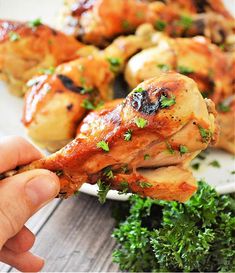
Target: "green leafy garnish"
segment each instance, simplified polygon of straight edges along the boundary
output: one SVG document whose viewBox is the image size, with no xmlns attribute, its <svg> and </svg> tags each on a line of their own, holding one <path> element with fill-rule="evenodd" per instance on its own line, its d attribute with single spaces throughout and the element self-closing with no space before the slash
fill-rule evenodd
<svg viewBox="0 0 235 273">
<path fill-rule="evenodd" d="M 216 168 L 220 168 L 221 167 L 220 163 L 216 160 L 215 160 L 211 162 L 210 161 L 209 165 L 215 167 Z"/>
<path fill-rule="evenodd" d="M 195 170 L 199 170 L 200 167 L 200 163 L 195 163 L 190 166 Z"/>
<path fill-rule="evenodd" d="M 183 145 L 180 145 L 179 150 L 181 155 L 182 155 L 188 152 L 189 151 L 187 147 Z"/>
<path fill-rule="evenodd" d="M 150 155 L 149 154 L 145 154 L 144 156 L 144 160 L 146 160 L 150 159 Z"/>
<path fill-rule="evenodd" d="M 137 118 L 136 117 L 135 122 L 138 128 L 144 128 L 148 123 L 148 121 L 143 118 Z"/>
<path fill-rule="evenodd" d="M 121 169 L 123 173 L 127 173 L 129 171 L 128 166 L 128 164 L 126 164 L 122 166 Z"/>
<path fill-rule="evenodd" d="M 155 23 L 155 28 L 159 31 L 164 31 L 165 29 L 167 24 L 165 24 L 167 23 L 161 20 L 157 20 Z"/>
<path fill-rule="evenodd" d="M 218 106 L 218 110 L 221 112 L 229 112 L 231 110 L 230 106 L 223 103 L 220 103 Z"/>
<path fill-rule="evenodd" d="M 164 142 L 166 143 L 167 150 L 170 154 L 174 154 L 174 150 L 171 145 L 168 141 Z"/>
<path fill-rule="evenodd" d="M 20 36 L 18 33 L 12 31 L 7 35 L 9 36 L 9 40 L 13 42 L 20 40 L 21 37 Z"/>
<path fill-rule="evenodd" d="M 128 129 L 124 134 L 124 140 L 126 141 L 130 141 L 132 138 L 132 130 Z"/>
<path fill-rule="evenodd" d="M 127 193 L 129 189 L 129 185 L 127 181 L 123 181 L 119 184 L 121 189 L 119 190 L 119 194 L 126 194 Z"/>
<path fill-rule="evenodd" d="M 191 68 L 185 66 L 181 66 L 181 65 L 177 67 L 177 71 L 182 74 L 186 75 L 194 72 L 195 71 Z"/>
<path fill-rule="evenodd" d="M 55 172 L 58 177 L 62 176 L 63 175 L 63 171 L 62 170 L 58 170 Z"/>
<path fill-rule="evenodd" d="M 103 182 L 99 179 L 97 182 L 97 184 L 99 188 L 97 193 L 99 202 L 102 204 L 104 204 L 105 203 L 108 192 L 110 189 L 110 185 L 109 185 L 104 182 Z"/>
<path fill-rule="evenodd" d="M 34 28 L 34 27 L 38 27 L 38 26 L 42 25 L 41 19 L 39 18 L 36 19 L 29 22 L 28 23 L 29 27 Z"/>
<path fill-rule="evenodd" d="M 110 65 L 110 70 L 115 73 L 116 72 L 117 72 L 121 64 L 121 60 L 118 58 L 112 57 L 108 57 L 107 59 Z"/>
<path fill-rule="evenodd" d="M 199 131 L 202 138 L 204 142 L 209 142 L 211 138 L 211 134 L 210 130 L 204 128 L 199 125 L 198 124 Z"/>
<path fill-rule="evenodd" d="M 171 69 L 169 65 L 167 64 L 158 64 L 157 66 L 161 71 L 166 72 L 170 70 Z"/>
<path fill-rule="evenodd" d="M 113 172 L 111 168 L 112 167 L 108 167 L 104 169 L 103 174 L 109 179 L 113 179 L 114 177 Z"/>
<path fill-rule="evenodd" d="M 150 188 L 153 186 L 148 182 L 142 181 L 138 181 L 137 184 L 142 188 Z"/>
<path fill-rule="evenodd" d="M 135 93 L 140 93 L 146 91 L 141 87 L 137 88 L 132 91 Z"/>
<path fill-rule="evenodd" d="M 116 204 L 115 216 L 118 222 L 118 227 L 113 231 L 113 236 L 116 240 L 118 244 L 113 254 L 114 262 L 118 264 L 121 271 L 130 272 L 235 272 L 235 239 L 234 235 L 235 225 L 235 199 L 226 195 L 218 195 L 213 188 L 200 180 L 198 192 L 190 200 L 185 203 L 161 201 L 148 198 L 144 198 L 134 195 L 130 197 L 129 204 L 123 203 Z"/>
<path fill-rule="evenodd" d="M 89 110 L 93 110 L 97 108 L 96 107 L 90 100 L 86 99 L 84 99 L 81 105 L 82 107 Z"/>
<path fill-rule="evenodd" d="M 52 75 L 55 71 L 55 67 L 52 67 L 52 66 L 48 68 L 43 68 L 39 69 L 39 73 L 48 75 Z"/>
<path fill-rule="evenodd" d="M 109 147 L 108 143 L 102 140 L 103 141 L 98 142 L 97 144 L 97 148 L 100 148 L 107 152 L 109 152 Z"/>
<path fill-rule="evenodd" d="M 175 104 L 176 102 L 174 94 L 173 96 L 172 94 L 170 98 L 169 96 L 169 98 L 163 95 L 161 95 L 160 100 L 161 109 L 162 108 L 166 108 L 171 106 Z"/>
<path fill-rule="evenodd" d="M 187 16 L 183 15 L 185 16 L 181 16 L 180 21 L 179 19 L 178 24 L 186 29 L 186 30 L 190 28 L 191 26 L 192 28 L 193 20 L 191 17 Z"/>
</svg>

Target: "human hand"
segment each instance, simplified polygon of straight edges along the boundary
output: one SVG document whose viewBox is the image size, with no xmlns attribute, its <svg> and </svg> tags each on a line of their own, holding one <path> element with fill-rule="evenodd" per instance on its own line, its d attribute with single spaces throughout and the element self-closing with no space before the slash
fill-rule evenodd
<svg viewBox="0 0 235 273">
<path fill-rule="evenodd" d="M 57 176 L 51 172 L 46 170 L 33 170 L 13 176 L 0 181 L 0 261 L 8 264 L 16 268 L 21 271 L 29 272 L 35 272 L 40 270 L 44 264 L 43 260 L 29 252 L 33 245 L 35 240 L 34 234 L 24 225 L 29 218 L 38 210 L 54 198 L 59 193 L 59 180 Z M 0 173 L 14 169 L 18 166 L 27 164 L 42 157 L 41 153 L 37 150 L 29 143 L 21 137 L 7 137 L 0 140 Z"/>
</svg>

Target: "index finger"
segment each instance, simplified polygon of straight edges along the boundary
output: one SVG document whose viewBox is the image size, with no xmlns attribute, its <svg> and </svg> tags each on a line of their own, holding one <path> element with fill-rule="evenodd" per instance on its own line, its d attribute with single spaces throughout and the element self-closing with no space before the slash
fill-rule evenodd
<svg viewBox="0 0 235 273">
<path fill-rule="evenodd" d="M 23 138 L 18 136 L 11 136 L 9 137 L 5 137 L 0 139 L 0 173 L 15 169 L 16 167 L 27 164 L 33 161 L 41 158 L 42 156 L 41 152 L 36 149 L 33 145 Z"/>
</svg>

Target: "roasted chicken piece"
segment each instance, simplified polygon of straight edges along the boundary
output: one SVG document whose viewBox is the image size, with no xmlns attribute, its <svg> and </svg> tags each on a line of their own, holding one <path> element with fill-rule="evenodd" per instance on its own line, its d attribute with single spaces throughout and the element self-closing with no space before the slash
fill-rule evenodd
<svg viewBox="0 0 235 273">
<path fill-rule="evenodd" d="M 77 50 L 81 48 L 82 45 L 77 40 L 51 28 L 43 24 L 38 20 L 26 23 L 15 22 L 13 21 L 0 20 L 0 77 L 8 82 L 13 93 L 20 96 L 25 92 L 25 83 L 34 75 L 44 71 L 48 73 L 56 66 L 64 62 L 77 58 Z"/>
<path fill-rule="evenodd" d="M 223 102 L 219 103 L 217 107 L 218 111 L 218 121 L 220 128 L 220 133 L 216 147 L 224 149 L 233 154 L 235 154 L 235 96 L 233 95 L 224 100 Z"/>
<path fill-rule="evenodd" d="M 26 94 L 22 121 L 27 129 L 29 136 L 39 145 L 51 151 L 57 150 L 65 145 L 74 137 L 78 123 L 83 117 L 87 110 L 91 110 L 99 103 L 101 99 L 106 99 L 111 98 L 111 84 L 114 78 L 114 74 L 110 71 L 110 67 L 108 62 L 102 58 L 88 56 L 90 57 L 82 57 L 76 60 L 61 65 L 57 67 L 52 75 L 44 75 L 36 77 L 29 81 L 30 89 Z"/>
<path fill-rule="evenodd" d="M 74 35 L 86 43 L 94 44 L 103 47 L 107 45 L 112 39 L 121 34 L 132 33 L 140 25 L 147 22 L 153 24 L 157 30 L 164 31 L 170 35 L 175 36 L 187 36 L 204 35 L 210 38 L 216 43 L 225 43 L 228 36 L 232 33 L 234 28 L 232 16 L 225 9 L 221 1 L 206 1 L 202 3 L 204 1 L 167 1 L 164 3 L 161 1 L 154 1 L 150 4 L 148 1 L 132 0 L 66 0 L 63 15 L 63 29 L 66 33 Z M 210 13 L 205 13 L 197 14 L 197 12 L 207 12 L 209 9 Z"/>
<path fill-rule="evenodd" d="M 213 44 L 203 37 L 185 38 L 177 38 L 173 39 L 162 36 L 161 40 L 157 46 L 146 49 L 135 55 L 129 60 L 125 70 L 125 79 L 132 88 L 144 80 L 158 75 L 164 71 L 173 70 L 186 75 L 194 79 L 203 95 L 212 99 L 217 104 L 233 93 L 233 74 L 232 63 L 228 57 L 220 48 Z"/>
<path fill-rule="evenodd" d="M 37 168 L 44 168 L 55 172 L 60 176 L 61 184 L 60 196 L 68 197 L 80 188 L 83 183 L 87 182 L 93 184 L 97 183 L 103 187 L 125 191 L 129 191 L 154 198 L 184 202 L 196 191 L 197 185 L 188 166 L 190 162 L 199 152 L 207 147 L 210 143 L 215 141 L 216 135 L 216 128 L 214 106 L 211 101 L 202 97 L 194 81 L 185 76 L 171 72 L 148 80 L 142 83 L 133 90 L 122 103 L 115 106 L 115 101 L 105 109 L 92 112 L 85 118 L 80 126 L 76 139 L 54 154 L 24 167 L 21 171 L 29 170 Z"/>
<path fill-rule="evenodd" d="M 81 48 L 78 52 L 80 58 L 70 62 L 62 64 L 56 68 L 52 75 L 41 75 L 32 79 L 28 83 L 29 89 L 25 97 L 25 101 L 23 115 L 23 122 L 27 130 L 30 137 L 39 145 L 51 151 L 58 150 L 75 137 L 76 129 L 79 122 L 87 111 L 93 109 L 103 101 L 108 101 L 113 98 L 113 83 L 115 76 L 122 71 L 128 58 L 141 49 L 158 43 L 163 35 L 156 32 L 146 35 L 145 30 L 145 26 L 139 29 L 137 34 L 118 38 L 103 51 L 97 49 L 89 46 Z"/>
</svg>

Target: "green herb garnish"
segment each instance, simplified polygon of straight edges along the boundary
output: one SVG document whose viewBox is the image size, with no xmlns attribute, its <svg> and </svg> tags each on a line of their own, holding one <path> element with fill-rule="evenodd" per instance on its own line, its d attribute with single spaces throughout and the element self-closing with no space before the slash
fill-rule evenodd
<svg viewBox="0 0 235 273">
<path fill-rule="evenodd" d="M 98 142 L 96 146 L 98 147 L 96 148 L 100 148 L 107 152 L 109 152 L 109 147 L 108 143 L 102 140 L 103 141 Z"/>
<path fill-rule="evenodd" d="M 104 182 L 103 182 L 99 179 L 97 182 L 97 184 L 99 188 L 97 193 L 99 202 L 102 204 L 104 204 L 105 203 L 108 192 L 110 189 L 110 185 L 109 185 Z"/>
<path fill-rule="evenodd" d="M 140 93 L 146 91 L 141 87 L 137 88 L 132 91 L 135 93 Z"/>
<path fill-rule="evenodd" d="M 167 140 L 166 142 L 165 142 L 167 147 L 167 151 L 171 154 L 174 154 L 174 150 L 171 145 Z"/>
<path fill-rule="evenodd" d="M 142 188 L 151 188 L 152 186 L 153 185 L 148 182 L 142 181 L 138 181 L 137 184 Z"/>
<path fill-rule="evenodd" d="M 110 65 L 110 68 L 112 72 L 117 72 L 121 64 L 121 60 L 118 58 L 112 57 L 108 57 L 107 59 Z"/>
<path fill-rule="evenodd" d="M 130 21 L 124 20 L 122 22 L 122 27 L 126 30 L 130 29 L 131 26 L 129 22 Z"/>
<path fill-rule="evenodd" d="M 149 154 L 145 154 L 144 156 L 144 160 L 146 160 L 150 159 L 150 155 Z"/>
<path fill-rule="evenodd" d="M 235 173 L 235 171 L 231 171 L 231 174 L 234 175 Z"/>
<path fill-rule="evenodd" d="M 121 189 L 120 191 L 119 189 L 119 194 L 126 194 L 127 193 L 129 189 L 129 185 L 127 181 L 123 181 L 119 184 Z"/>
<path fill-rule="evenodd" d="M 96 107 L 90 100 L 86 99 L 84 99 L 81 105 L 82 107 L 89 110 L 93 110 L 97 108 Z"/>
<path fill-rule="evenodd" d="M 109 179 L 113 179 L 114 177 L 113 172 L 111 168 L 112 167 L 108 167 L 104 169 L 103 174 L 104 175 Z"/>
<path fill-rule="evenodd" d="M 137 118 L 136 117 L 135 122 L 138 128 L 144 128 L 148 123 L 148 121 L 143 118 Z"/>
<path fill-rule="evenodd" d="M 223 103 L 220 103 L 218 106 L 218 110 L 221 112 L 229 112 L 231 110 L 230 106 Z"/>
<path fill-rule="evenodd" d="M 189 74 L 194 72 L 195 71 L 191 68 L 184 66 L 178 66 L 177 69 L 178 72 L 185 75 Z"/>
<path fill-rule="evenodd" d="M 199 131 L 202 138 L 204 142 L 209 142 L 211 138 L 211 134 L 210 130 L 204 128 L 199 125 L 198 124 Z"/>
<path fill-rule="evenodd" d="M 195 170 L 199 170 L 200 167 L 200 163 L 195 163 L 190 166 Z"/>
<path fill-rule="evenodd" d="M 127 173 L 129 171 L 128 166 L 128 164 L 125 164 L 125 165 L 121 167 L 121 169 L 123 173 Z"/>
<path fill-rule="evenodd" d="M 126 141 L 130 141 L 132 138 L 132 130 L 128 129 L 124 134 L 124 140 Z"/>
<path fill-rule="evenodd" d="M 29 22 L 28 23 L 29 27 L 34 28 L 34 27 L 38 27 L 38 26 L 42 25 L 41 19 L 39 18 L 36 19 Z"/>
<path fill-rule="evenodd" d="M 169 65 L 167 64 L 157 64 L 157 66 L 161 71 L 166 72 L 170 70 L 171 69 Z"/>
<path fill-rule="evenodd" d="M 157 20 L 155 23 L 155 28 L 159 31 L 164 31 L 167 25 L 166 22 L 165 22 L 161 20 Z"/>
<path fill-rule="evenodd" d="M 55 67 L 52 67 L 48 68 L 43 68 L 39 69 L 39 73 L 48 75 L 52 75 L 55 71 Z"/>
<path fill-rule="evenodd" d="M 181 155 L 182 155 L 188 152 L 189 151 L 187 147 L 183 145 L 180 145 L 179 150 Z"/>
<path fill-rule="evenodd" d="M 161 95 L 160 100 L 161 109 L 162 108 L 166 108 L 171 106 L 175 104 L 176 102 L 174 94 L 173 96 L 172 94 L 170 98 L 169 98 L 163 95 Z"/>
<path fill-rule="evenodd" d="M 13 42 L 20 40 L 21 37 L 20 36 L 18 33 L 12 31 L 7 35 L 9 36 L 9 40 Z"/>
<path fill-rule="evenodd" d="M 180 21 L 179 19 L 178 24 L 186 29 L 186 30 L 190 28 L 191 26 L 192 28 L 193 23 L 193 19 L 191 17 L 187 16 L 183 15 L 185 16 L 181 16 Z"/>
<path fill-rule="evenodd" d="M 63 175 L 63 170 L 58 170 L 54 173 L 59 177 Z"/>
<path fill-rule="evenodd" d="M 215 160 L 211 162 L 210 161 L 209 165 L 215 167 L 216 168 L 220 168 L 221 167 L 220 163 L 216 160 Z"/>
</svg>

